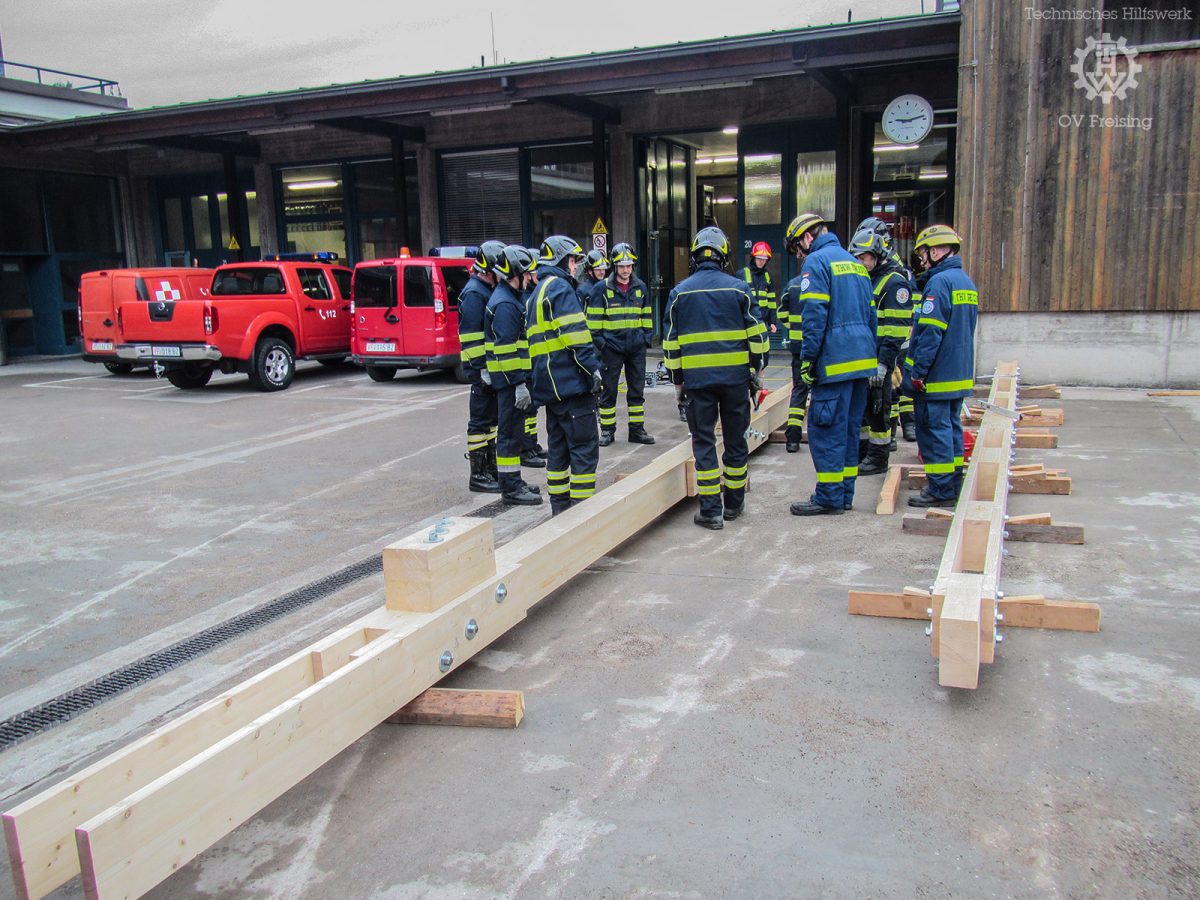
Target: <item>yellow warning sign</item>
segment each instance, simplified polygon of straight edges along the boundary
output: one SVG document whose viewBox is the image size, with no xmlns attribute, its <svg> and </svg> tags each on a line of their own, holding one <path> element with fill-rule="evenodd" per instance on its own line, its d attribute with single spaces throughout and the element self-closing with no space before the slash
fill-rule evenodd
<svg viewBox="0 0 1200 900">
<path fill-rule="evenodd" d="M 236 251 L 241 249 L 238 241 L 237 240 L 236 236 L 231 236 L 228 246 L 228 249 L 232 251 Z"/>
<path fill-rule="evenodd" d="M 595 222 L 591 231 L 592 235 L 607 235 L 608 231 L 602 218 L 597 218 L 596 222 Z"/>
</svg>

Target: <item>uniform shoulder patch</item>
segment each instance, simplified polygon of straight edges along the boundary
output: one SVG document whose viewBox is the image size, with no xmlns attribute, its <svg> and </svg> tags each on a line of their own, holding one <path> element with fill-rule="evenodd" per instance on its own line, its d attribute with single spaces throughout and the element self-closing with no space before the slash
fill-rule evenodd
<svg viewBox="0 0 1200 900">
<path fill-rule="evenodd" d="M 911 295 L 907 288 L 901 288 L 896 291 L 895 296 L 898 303 L 907 304 L 910 300 Z"/>
<path fill-rule="evenodd" d="M 808 276 L 806 273 L 802 278 L 800 284 L 800 291 L 807 291 L 810 285 L 810 281 Z"/>
<path fill-rule="evenodd" d="M 926 300 L 922 307 L 922 312 L 925 314 L 931 314 L 935 308 L 935 303 L 931 300 Z"/>
</svg>

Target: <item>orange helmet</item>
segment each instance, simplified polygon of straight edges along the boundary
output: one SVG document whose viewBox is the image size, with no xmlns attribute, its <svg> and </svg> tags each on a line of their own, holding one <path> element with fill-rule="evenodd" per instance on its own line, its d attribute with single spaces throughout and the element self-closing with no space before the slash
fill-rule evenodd
<svg viewBox="0 0 1200 900">
<path fill-rule="evenodd" d="M 769 260 L 772 256 L 772 252 L 770 246 L 767 242 L 761 241 L 754 244 L 751 250 L 751 257 L 764 256 Z"/>
</svg>

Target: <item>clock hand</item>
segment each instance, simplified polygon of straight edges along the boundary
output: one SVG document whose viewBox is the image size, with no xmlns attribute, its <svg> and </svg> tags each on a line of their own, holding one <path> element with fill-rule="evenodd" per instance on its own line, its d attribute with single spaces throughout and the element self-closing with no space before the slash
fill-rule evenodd
<svg viewBox="0 0 1200 900">
<path fill-rule="evenodd" d="M 927 117 L 926 113 L 918 116 L 909 118 L 898 119 L 894 120 L 897 123 L 907 123 L 917 121 L 924 121 Z"/>
</svg>

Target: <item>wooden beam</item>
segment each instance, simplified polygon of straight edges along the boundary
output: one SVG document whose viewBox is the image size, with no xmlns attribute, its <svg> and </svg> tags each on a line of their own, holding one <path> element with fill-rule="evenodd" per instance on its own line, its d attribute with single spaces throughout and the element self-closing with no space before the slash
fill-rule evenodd
<svg viewBox="0 0 1200 900">
<path fill-rule="evenodd" d="M 895 513 L 900 487 L 902 468 L 894 464 L 889 466 L 888 472 L 882 485 L 879 499 L 877 503 L 876 515 L 891 515 Z"/>
<path fill-rule="evenodd" d="M 1064 544 L 1081 544 L 1085 542 L 1084 526 L 1080 524 L 1066 523 L 1022 523 L 1011 520 L 1005 524 L 1006 540 L 1021 542 L 1030 542 Z M 903 516 L 902 530 L 907 533 L 924 536 L 946 537 L 949 533 L 951 520 L 940 516 L 925 516 L 911 514 Z"/>
<path fill-rule="evenodd" d="M 495 574 L 495 561 L 491 526 L 488 520 L 455 518 L 445 519 L 432 529 L 412 535 L 385 548 L 382 555 L 387 607 L 394 610 L 418 612 L 431 612 L 443 606 L 470 588 Z"/>
<path fill-rule="evenodd" d="M 1147 396 L 1152 397 L 1169 397 L 1192 396 L 1200 396 L 1200 390 L 1161 390 L 1159 391 L 1151 391 L 1147 392 Z"/>
<path fill-rule="evenodd" d="M 404 576 L 385 585 L 387 604 L 215 699 L 7 812 L 4 821 L 14 879 L 21 897 L 42 897 L 81 871 L 87 896 L 138 895 L 150 889 L 523 619 L 528 609 L 687 496 L 686 464 L 691 458 L 690 440 L 663 453 L 629 478 L 493 551 L 490 564 L 475 569 L 494 573 L 450 601 L 421 578 L 473 566 L 480 546 L 492 547 L 489 521 L 483 538 L 474 520 L 450 520 L 441 542 L 454 546 L 440 563 L 436 549 L 426 549 L 419 565 L 408 555 Z M 764 443 L 766 434 L 785 423 L 791 388 L 774 391 L 751 418 L 751 452 Z M 399 544 L 399 550 L 420 550 L 428 529 Z M 432 608 L 413 612 L 413 604 Z"/>
<path fill-rule="evenodd" d="M 1016 432 L 1016 439 L 1015 446 L 1019 449 L 1056 449 L 1058 445 L 1058 436 L 1049 432 L 1044 433 L 1040 430 L 1023 430 L 1018 428 Z"/>
<path fill-rule="evenodd" d="M 444 725 L 503 728 L 517 728 L 524 716 L 524 700 L 522 691 L 484 690 L 430 688 L 385 720 L 390 724 Z"/>
<path fill-rule="evenodd" d="M 939 685 L 969 689 L 977 688 L 981 658 L 980 634 L 983 581 L 982 575 L 955 573 L 948 577 L 938 619 L 939 633 L 938 641 Z"/>
<path fill-rule="evenodd" d="M 1041 596 L 1003 597 L 997 601 L 998 610 L 1003 616 L 1002 627 L 1039 628 L 1085 632 L 1096 632 L 1100 631 L 1101 611 L 1097 604 L 1073 601 L 1049 600 Z M 858 591 L 849 591 L 848 613 L 855 615 L 922 620 L 930 620 L 928 611 L 933 605 L 933 599 L 929 594 L 914 592 L 906 593 Z"/>
<path fill-rule="evenodd" d="M 1045 474 L 1040 476 L 1030 477 L 1013 477 L 1010 493 L 1016 494 L 1069 495 L 1072 490 L 1072 479 L 1068 476 L 1052 474 Z M 907 483 L 910 489 L 918 490 L 926 485 L 927 481 L 925 474 L 921 471 L 915 469 L 908 472 Z"/>
</svg>

